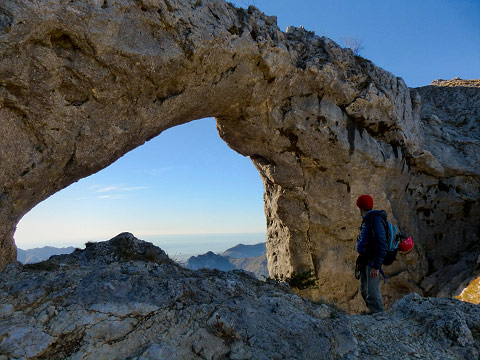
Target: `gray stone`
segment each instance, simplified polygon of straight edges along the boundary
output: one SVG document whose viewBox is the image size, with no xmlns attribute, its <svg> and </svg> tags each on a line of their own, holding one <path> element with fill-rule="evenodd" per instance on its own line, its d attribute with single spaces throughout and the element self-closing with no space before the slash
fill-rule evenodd
<svg viewBox="0 0 480 360">
<path fill-rule="evenodd" d="M 247 360 L 252 358 L 253 357 L 252 353 L 248 347 L 242 342 L 241 341 L 237 341 L 232 344 L 231 348 L 231 352 L 229 356 L 231 360 Z"/>
<path fill-rule="evenodd" d="M 399 351 L 404 354 L 411 355 L 415 353 L 415 349 L 414 349 L 411 347 L 402 343 L 401 342 L 398 346 Z"/>
<path fill-rule="evenodd" d="M 90 244 L 87 248 L 68 255 L 55 256 L 44 262 L 23 266 L 15 278 L 5 276 L 8 266 L 0 275 L 0 304 L 10 303 L 16 309 L 9 316 L 0 318 L 0 353 L 7 358 L 103 359 L 124 358 L 141 360 L 178 359 L 186 360 L 205 359 L 365 359 L 371 357 L 386 359 L 403 359 L 417 356 L 423 359 L 478 359 L 478 330 L 480 326 L 480 307 L 451 299 L 424 298 L 416 294 L 406 296 L 389 311 L 371 316 L 349 315 L 327 305 L 314 303 L 295 295 L 287 288 L 273 281 L 263 282 L 241 271 L 189 270 L 181 267 L 166 257 L 150 255 L 154 253 L 161 255 L 163 251 L 124 232 L 110 241 Z M 129 249 L 129 257 L 119 256 Z M 106 283 L 115 286 L 113 293 Z M 34 298 L 27 296 L 26 291 L 34 294 Z"/>
<path fill-rule="evenodd" d="M 1 304 L 0 307 L 0 317 L 6 318 L 7 317 L 11 316 L 15 310 L 14 306 L 11 304 Z"/>
</svg>

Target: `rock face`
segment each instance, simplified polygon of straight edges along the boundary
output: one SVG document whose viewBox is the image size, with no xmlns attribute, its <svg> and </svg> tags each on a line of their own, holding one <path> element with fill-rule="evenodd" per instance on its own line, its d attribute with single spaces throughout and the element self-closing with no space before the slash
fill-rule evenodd
<svg viewBox="0 0 480 360">
<path fill-rule="evenodd" d="M 243 272 L 193 271 L 182 268 L 169 259 L 162 250 L 127 233 L 123 233 L 107 242 L 89 244 L 85 250 L 78 250 L 71 254 L 54 256 L 45 262 L 22 266 L 19 262 L 8 265 L 0 275 L 0 358 L 69 359 L 206 359 L 403 359 L 410 358 L 433 359 L 477 359 L 480 351 L 480 310 L 478 306 L 453 299 L 422 298 L 416 294 L 410 295 L 395 304 L 392 310 L 381 314 L 348 316 L 342 312 L 325 304 L 313 303 L 294 294 L 283 284 L 259 281 Z"/>
<path fill-rule="evenodd" d="M 478 273 L 479 233 L 479 88 L 433 87 L 409 89 L 402 80 L 326 38 L 290 26 L 284 34 L 276 25 L 276 17 L 264 15 L 253 7 L 243 11 L 221 0 L 120 0 L 116 1 L 4 0 L 0 5 L 0 115 L 2 130 L 0 150 L 0 268 L 16 259 L 13 237 L 17 221 L 35 205 L 62 188 L 105 167 L 129 151 L 174 125 L 209 116 L 216 117 L 219 134 L 233 150 L 251 158 L 263 179 L 267 235 L 267 253 L 270 275 L 284 277 L 314 269 L 317 276 L 317 287 L 301 293 L 314 299 L 326 298 L 351 311 L 363 308 L 352 269 L 356 255 L 352 249 L 361 220 L 354 202 L 359 194 L 370 193 L 375 197 L 375 207 L 385 209 L 402 230 L 416 239 L 415 250 L 386 271 L 391 278 L 383 289 L 387 305 L 409 292 L 431 295 L 454 295 Z"/>
</svg>

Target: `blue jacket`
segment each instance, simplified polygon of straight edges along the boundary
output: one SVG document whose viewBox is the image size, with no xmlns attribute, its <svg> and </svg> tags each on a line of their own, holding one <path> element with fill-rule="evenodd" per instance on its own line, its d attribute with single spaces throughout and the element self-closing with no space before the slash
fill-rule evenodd
<svg viewBox="0 0 480 360">
<path fill-rule="evenodd" d="M 385 210 L 370 210 L 363 218 L 360 234 L 357 240 L 356 246 L 356 250 L 360 255 L 364 256 L 369 265 L 376 269 L 381 269 L 383 262 L 383 260 L 388 251 L 386 228 L 385 224 L 387 217 Z"/>
</svg>

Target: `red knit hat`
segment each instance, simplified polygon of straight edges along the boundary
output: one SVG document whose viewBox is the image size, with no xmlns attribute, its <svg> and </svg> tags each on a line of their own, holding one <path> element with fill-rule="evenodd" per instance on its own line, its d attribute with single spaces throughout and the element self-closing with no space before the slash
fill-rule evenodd
<svg viewBox="0 0 480 360">
<path fill-rule="evenodd" d="M 357 207 L 361 209 L 362 210 L 371 210 L 373 207 L 373 199 L 371 196 L 367 195 L 362 195 L 360 196 L 359 196 L 356 202 Z"/>
</svg>

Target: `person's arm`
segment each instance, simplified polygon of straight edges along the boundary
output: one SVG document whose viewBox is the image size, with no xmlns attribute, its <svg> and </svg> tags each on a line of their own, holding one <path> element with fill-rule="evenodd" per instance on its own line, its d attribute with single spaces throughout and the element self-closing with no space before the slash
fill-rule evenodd
<svg viewBox="0 0 480 360">
<path fill-rule="evenodd" d="M 357 238 L 356 247 L 356 251 L 361 255 L 363 255 L 366 249 L 367 236 L 367 232 L 368 230 L 365 222 L 362 222 L 362 224 L 359 237 Z"/>
<path fill-rule="evenodd" d="M 377 271 L 376 275 L 378 276 L 378 271 L 381 267 L 383 263 L 383 260 L 388 251 L 387 238 L 385 223 L 384 219 L 380 216 L 375 216 L 372 220 L 372 228 L 374 237 L 376 244 L 375 255 L 373 261 L 373 269 L 376 269 Z M 375 275 L 371 277 L 376 277 Z"/>
</svg>

